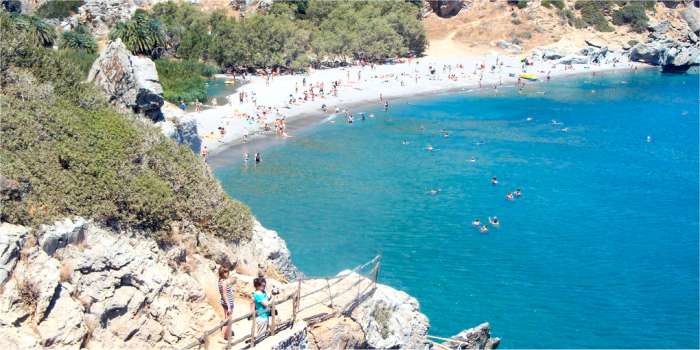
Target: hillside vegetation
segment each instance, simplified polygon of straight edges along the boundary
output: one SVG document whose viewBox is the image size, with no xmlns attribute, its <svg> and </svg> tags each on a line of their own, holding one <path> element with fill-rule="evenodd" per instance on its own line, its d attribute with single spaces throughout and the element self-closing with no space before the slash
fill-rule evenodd
<svg viewBox="0 0 700 350">
<path fill-rule="evenodd" d="M 3 11 L 0 15 L 0 28 L 4 34 L 0 49 L 3 59 L 0 63 L 0 107 L 3 112 L 0 127 L 0 174 L 1 190 L 0 220 L 23 225 L 34 225 L 72 215 L 86 216 L 116 227 L 140 229 L 160 239 L 168 240 L 173 222 L 188 222 L 205 231 L 234 240 L 249 239 L 252 228 L 252 218 L 248 208 L 225 194 L 202 161 L 187 148 L 176 144 L 165 137 L 154 127 L 132 115 L 117 113 L 91 84 L 82 83 L 90 66 L 74 58 L 84 55 L 82 51 L 73 49 L 55 50 L 44 48 L 31 31 Z"/>
</svg>

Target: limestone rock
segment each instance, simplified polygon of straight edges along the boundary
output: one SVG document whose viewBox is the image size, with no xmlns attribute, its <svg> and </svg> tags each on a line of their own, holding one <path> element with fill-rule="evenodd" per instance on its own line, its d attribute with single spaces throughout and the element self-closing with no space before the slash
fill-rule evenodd
<svg viewBox="0 0 700 350">
<path fill-rule="evenodd" d="M 79 8 L 78 21 L 82 24 L 86 25 L 97 38 L 106 37 L 112 27 L 120 22 L 129 20 L 134 12 L 137 8 L 131 1 L 123 0 L 85 0 L 83 5 Z"/>
<path fill-rule="evenodd" d="M 684 9 L 681 13 L 682 18 L 687 22 L 691 30 L 696 34 L 700 35 L 700 9 L 693 6 L 689 6 L 688 8 Z"/>
<path fill-rule="evenodd" d="M 189 146 L 195 153 L 199 154 L 202 141 L 198 133 L 197 123 L 195 118 L 186 116 L 184 112 L 180 108 L 166 101 L 161 109 L 163 113 L 165 120 L 162 122 L 157 123 L 163 134 L 175 140 L 177 143 Z"/>
<path fill-rule="evenodd" d="M 458 341 L 452 342 L 445 341 L 443 345 L 447 346 L 453 349 L 495 349 L 500 343 L 500 338 L 491 338 L 490 329 L 490 325 L 487 323 L 483 323 L 475 327 L 465 330 L 454 336 L 449 337 Z"/>
<path fill-rule="evenodd" d="M 11 274 L 16 265 L 22 245 L 23 245 L 30 228 L 22 226 L 14 225 L 7 223 L 0 223 L 0 285 L 5 283 Z"/>
<path fill-rule="evenodd" d="M 434 13 L 440 17 L 444 18 L 448 18 L 457 15 L 464 6 L 464 0 L 427 0 L 428 3 Z"/>
<path fill-rule="evenodd" d="M 19 327 L 0 327 L 0 348 L 5 349 L 42 349 L 36 336 L 30 330 Z"/>
<path fill-rule="evenodd" d="M 416 299 L 403 292 L 384 285 L 378 284 L 375 293 L 365 301 L 359 304 L 357 308 L 352 312 L 352 318 L 359 323 L 365 334 L 367 344 L 373 348 L 403 348 L 416 349 L 425 347 L 427 333 L 429 326 L 428 318 L 419 311 L 419 304 Z"/>
<path fill-rule="evenodd" d="M 87 327 L 84 322 L 84 316 L 82 307 L 68 295 L 64 289 L 59 287 L 59 291 L 50 312 L 47 316 L 45 320 L 38 325 L 38 330 L 42 345 L 49 347 L 73 348 L 79 349 L 83 338 L 87 332 Z"/>
<path fill-rule="evenodd" d="M 309 329 L 309 347 L 313 349 L 355 349 L 366 348 L 364 333 L 360 325 L 351 319 L 346 317 L 341 317 L 337 318 L 332 318 L 316 325 Z"/>
<path fill-rule="evenodd" d="M 630 60 L 661 66 L 664 71 L 673 72 L 685 72 L 692 66 L 697 66 L 700 62 L 700 45 L 697 44 L 691 45 L 681 43 L 671 39 L 665 38 L 662 40 L 653 40 L 647 43 L 639 43 L 630 49 Z"/>
<path fill-rule="evenodd" d="M 558 63 L 567 65 L 572 64 L 585 64 L 589 63 L 589 58 L 584 56 L 576 55 L 568 55 L 559 59 Z"/>
<path fill-rule="evenodd" d="M 53 255 L 56 250 L 64 247 L 69 244 L 72 244 L 81 241 L 84 237 L 85 228 L 88 221 L 80 216 L 72 220 L 68 218 L 62 221 L 55 222 L 54 225 L 41 225 L 38 231 L 39 243 L 42 249 L 49 255 Z"/>
<path fill-rule="evenodd" d="M 163 119 L 163 115 L 160 109 L 164 101 L 162 96 L 163 92 L 158 76 L 154 62 L 146 57 L 133 56 L 118 37 L 115 41 L 111 41 L 93 64 L 88 76 L 88 81 L 93 81 L 109 98 L 111 102 L 138 113 L 143 113 L 151 120 L 156 122 Z"/>
<path fill-rule="evenodd" d="M 667 32 L 671 28 L 671 24 L 668 20 L 664 20 L 657 23 L 651 24 L 648 25 L 648 29 L 653 32 L 656 33 L 663 34 Z"/>
</svg>

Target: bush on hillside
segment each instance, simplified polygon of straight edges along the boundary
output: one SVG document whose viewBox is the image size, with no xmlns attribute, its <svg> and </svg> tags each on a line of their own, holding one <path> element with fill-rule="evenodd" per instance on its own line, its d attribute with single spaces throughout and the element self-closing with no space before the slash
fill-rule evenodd
<svg viewBox="0 0 700 350">
<path fill-rule="evenodd" d="M 52 47 L 56 38 L 56 31 L 52 26 L 42 19 L 36 16 L 29 16 L 13 13 L 8 15 L 3 12 L 2 21 L 4 22 L 3 27 L 11 28 L 17 30 L 27 33 L 27 37 L 32 41 L 34 45 L 39 45 L 45 47 Z M 10 32 L 3 32 L 3 37 L 7 37 Z"/>
<path fill-rule="evenodd" d="M 50 0 L 41 5 L 36 11 L 36 15 L 40 17 L 46 18 L 57 19 L 63 19 L 72 15 L 78 13 L 78 8 L 83 5 L 84 1 L 80 0 Z"/>
<path fill-rule="evenodd" d="M 151 14 L 153 18 L 163 24 L 166 40 L 165 40 L 168 51 L 178 58 L 191 60 L 208 59 L 208 52 L 211 40 L 209 33 L 209 22 L 210 16 L 206 13 L 202 11 L 200 7 L 186 3 L 178 4 L 171 1 L 156 4 L 153 8 Z"/>
<path fill-rule="evenodd" d="M 123 229 L 141 229 L 157 238 L 167 238 L 171 225 L 178 222 L 190 222 L 200 229 L 228 239 L 243 240 L 251 237 L 252 217 L 248 208 L 225 194 L 202 160 L 185 147 L 177 145 L 144 120 L 135 116 L 117 113 L 91 84 L 83 83 L 84 69 L 56 51 L 36 46 L 28 33 L 7 24 L 6 14 L 0 14 L 0 29 L 9 36 L 0 43 L 0 53 L 4 59 L 0 63 L 0 108 L 4 111 L 0 136 L 0 175 L 16 185 L 14 190 L 1 192 L 0 220 L 23 225 L 37 225 L 72 215 L 86 216 Z"/>
<path fill-rule="evenodd" d="M 218 72 L 217 68 L 211 65 L 205 64 L 190 60 L 186 61 L 178 61 L 170 59 L 159 59 L 155 61 L 160 81 L 164 91 L 164 98 L 171 102 L 176 103 L 182 99 L 193 102 L 196 98 L 203 102 L 207 97 L 206 79 L 212 76 Z"/>
<path fill-rule="evenodd" d="M 638 2 L 631 2 L 614 12 L 612 17 L 614 25 L 623 25 L 627 24 L 631 26 L 632 30 L 639 33 L 646 31 L 649 18 L 647 17 L 644 5 Z"/>
<path fill-rule="evenodd" d="M 608 19 L 604 16 L 611 11 L 612 5 L 611 1 L 601 0 L 596 1 L 586 0 L 578 0 L 575 4 L 575 8 L 579 10 L 581 14 L 581 19 L 586 26 L 593 26 L 597 31 L 606 32 L 613 31 L 613 29 L 610 25 Z"/>
<path fill-rule="evenodd" d="M 62 39 L 60 45 L 61 48 L 69 48 L 73 49 L 82 50 L 88 53 L 95 53 L 97 49 L 97 44 L 94 38 L 86 27 L 82 25 L 78 25 L 75 29 L 68 31 L 64 31 L 62 35 Z"/>
</svg>

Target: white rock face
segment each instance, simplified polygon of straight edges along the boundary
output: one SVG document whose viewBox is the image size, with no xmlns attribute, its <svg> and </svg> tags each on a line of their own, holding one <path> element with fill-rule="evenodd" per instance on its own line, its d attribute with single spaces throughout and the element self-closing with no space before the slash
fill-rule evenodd
<svg viewBox="0 0 700 350">
<path fill-rule="evenodd" d="M 87 80 L 95 83 L 108 97 L 111 102 L 122 107 L 144 115 L 155 122 L 163 120 L 163 115 L 161 108 L 164 102 L 162 95 L 163 91 L 159 81 L 155 63 L 147 57 L 133 56 L 119 38 L 115 40 L 110 42 L 93 64 L 89 73 Z"/>
<path fill-rule="evenodd" d="M 21 246 L 23 245 L 27 235 L 30 230 L 23 226 L 14 225 L 7 223 L 0 223 L 0 284 L 3 284 L 8 279 L 18 260 Z"/>
<path fill-rule="evenodd" d="M 79 8 L 78 21 L 82 24 L 86 25 L 95 37 L 106 37 L 110 29 L 119 22 L 129 20 L 134 12 L 137 8 L 131 1 L 125 0 L 85 0 L 84 5 Z"/>
<path fill-rule="evenodd" d="M 428 318 L 420 312 L 418 301 L 406 293 L 378 283 L 376 292 L 369 298 L 358 306 L 352 313 L 352 318 L 359 323 L 365 334 L 367 344 L 373 348 L 400 348 L 413 349 L 426 348 L 426 337 L 428 333 L 429 323 Z"/>
<path fill-rule="evenodd" d="M 85 227 L 88 221 L 83 218 L 78 217 L 73 220 L 66 218 L 65 220 L 56 222 L 52 225 L 41 225 L 38 231 L 39 243 L 42 249 L 49 255 L 53 254 L 57 249 L 62 248 L 69 244 L 75 243 L 83 239 Z"/>
<path fill-rule="evenodd" d="M 495 349 L 500 343 L 500 338 L 491 338 L 489 323 L 483 323 L 475 327 L 465 330 L 454 336 L 449 338 L 456 339 L 459 342 L 447 342 L 443 344 L 454 349 Z"/>
</svg>

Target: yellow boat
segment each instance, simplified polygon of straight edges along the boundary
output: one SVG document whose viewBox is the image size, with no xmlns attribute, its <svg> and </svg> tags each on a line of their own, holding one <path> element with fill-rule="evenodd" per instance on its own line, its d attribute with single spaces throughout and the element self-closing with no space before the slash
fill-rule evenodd
<svg viewBox="0 0 700 350">
<path fill-rule="evenodd" d="M 538 80 L 538 78 L 536 75 L 532 74 L 522 73 L 524 74 L 520 74 L 519 77 L 520 78 L 529 80 L 534 81 Z"/>
</svg>

